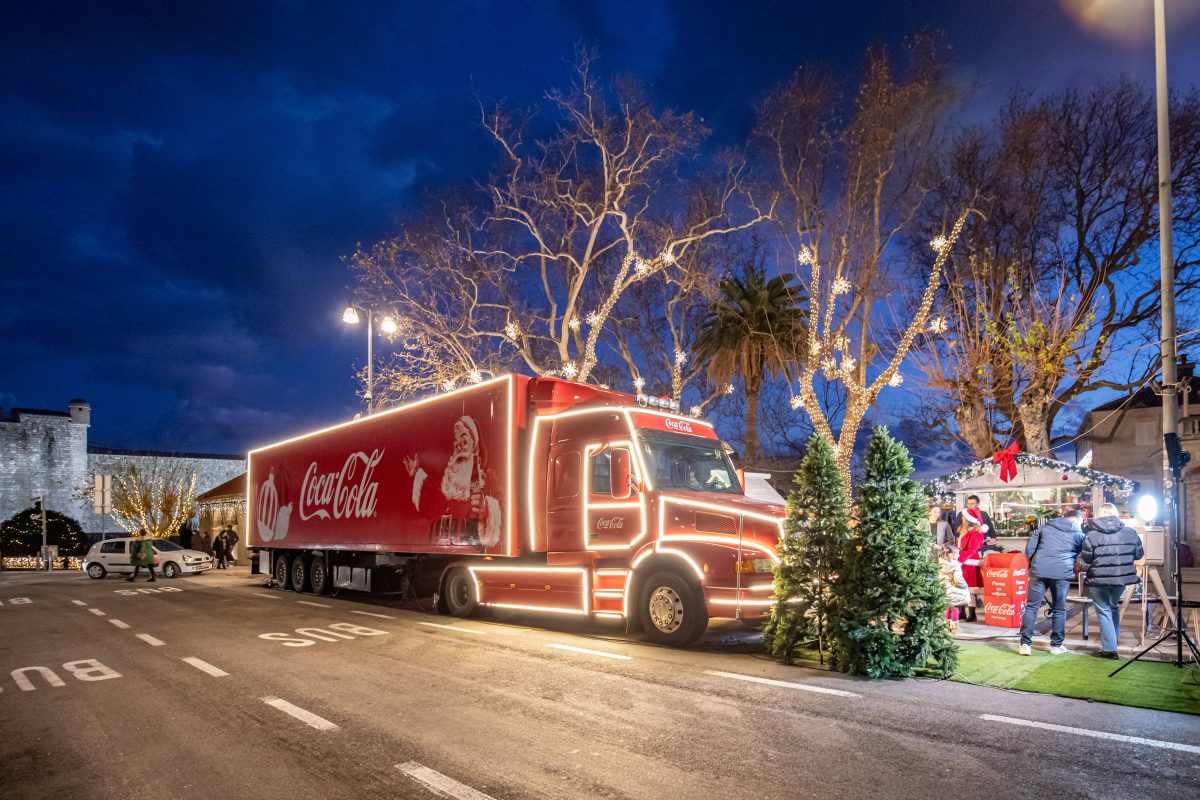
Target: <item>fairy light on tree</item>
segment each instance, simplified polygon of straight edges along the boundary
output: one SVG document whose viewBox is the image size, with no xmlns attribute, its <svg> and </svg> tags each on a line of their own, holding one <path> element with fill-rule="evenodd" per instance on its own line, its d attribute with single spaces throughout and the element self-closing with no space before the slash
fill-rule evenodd
<svg viewBox="0 0 1200 800">
<path fill-rule="evenodd" d="M 170 457 L 140 457 L 136 460 L 117 459 L 108 467 L 112 475 L 112 519 L 123 529 L 132 534 L 146 534 L 153 538 L 166 538 L 175 534 L 194 514 L 196 473 L 186 462 Z M 94 489 L 93 484 L 89 483 L 78 488 L 78 496 L 90 500 Z"/>
</svg>

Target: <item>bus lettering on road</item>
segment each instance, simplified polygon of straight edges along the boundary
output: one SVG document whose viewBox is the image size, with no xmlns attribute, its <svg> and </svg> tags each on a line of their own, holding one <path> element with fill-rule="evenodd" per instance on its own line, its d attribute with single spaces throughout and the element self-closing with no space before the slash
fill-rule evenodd
<svg viewBox="0 0 1200 800">
<path fill-rule="evenodd" d="M 36 691 L 40 682 L 51 688 L 63 688 L 68 684 L 53 669 L 43 666 L 29 666 L 12 670 L 10 674 L 17 688 L 24 692 Z M 93 682 L 123 677 L 120 673 L 95 659 L 86 659 L 63 663 L 62 668 L 66 673 L 83 682 Z"/>
<path fill-rule="evenodd" d="M 352 640 L 359 637 L 384 636 L 389 632 L 350 623 L 331 623 L 323 627 L 303 627 L 295 629 L 294 633 L 276 632 L 261 634 L 258 638 L 270 641 L 275 641 L 289 647 L 305 647 L 313 645 L 318 641 L 335 642 L 342 640 Z"/>
</svg>

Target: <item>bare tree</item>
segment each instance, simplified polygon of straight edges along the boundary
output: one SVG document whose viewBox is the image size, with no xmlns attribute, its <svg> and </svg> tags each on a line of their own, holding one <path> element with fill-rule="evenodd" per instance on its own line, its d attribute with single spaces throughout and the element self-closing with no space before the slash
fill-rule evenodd
<svg viewBox="0 0 1200 800">
<path fill-rule="evenodd" d="M 754 226 L 771 215 L 774 202 L 759 204 L 742 187 L 743 160 L 725 156 L 720 186 L 701 214 L 687 214 L 677 198 L 687 196 L 677 170 L 694 156 L 707 132 L 694 114 L 656 110 L 629 82 L 603 88 L 594 73 L 592 56 L 582 54 L 572 88 L 546 95 L 556 126 L 548 138 L 530 139 L 527 124 L 501 107 L 483 110 L 482 122 L 502 154 L 491 180 L 481 188 L 479 208 L 446 205 L 436 222 L 410 229 L 394 239 L 358 250 L 352 258 L 368 301 L 391 310 L 397 320 L 398 355 L 377 394 L 394 397 L 478 380 L 516 366 L 537 375 L 556 375 L 582 381 L 592 380 L 621 299 L 637 284 L 665 275 L 684 284 L 682 261 L 704 240 Z"/>
<path fill-rule="evenodd" d="M 116 460 L 110 467 L 112 474 L 112 518 L 122 528 L 131 534 L 144 534 L 154 538 L 166 538 L 176 533 L 194 512 L 196 473 L 184 461 L 168 456 L 138 456 Z M 95 486 L 88 484 L 77 488 L 77 495 L 85 499 L 93 499 Z"/>
<path fill-rule="evenodd" d="M 923 218 L 938 180 L 936 149 L 954 95 L 945 84 L 934 41 L 921 36 L 910 44 L 908 71 L 901 76 L 894 73 L 885 50 L 872 50 L 849 117 L 843 121 L 835 111 L 838 99 L 831 79 L 804 69 L 762 105 L 756 135 L 770 167 L 769 187 L 782 195 L 776 213 L 778 232 L 800 264 L 798 274 L 810 297 L 807 361 L 799 372 L 794 407 L 803 407 L 816 431 L 835 443 L 839 468 L 848 483 L 851 454 L 863 420 L 885 386 L 899 384 L 899 368 L 918 336 L 924 331 L 944 260 L 965 219 L 965 213 L 935 242 L 936 259 L 910 309 L 899 309 L 890 301 L 910 296 L 901 291 L 903 272 L 896 254 L 901 241 L 926 224 Z M 845 407 L 836 418 L 820 402 L 829 382 L 841 382 L 845 391 Z M 898 328 L 889 322 L 901 318 Z"/>
<path fill-rule="evenodd" d="M 993 126 L 965 131 L 953 150 L 943 196 L 948 204 L 975 197 L 983 218 L 970 229 L 960 256 L 950 262 L 941 290 L 948 328 L 944 341 L 929 341 L 921 360 L 930 385 L 947 393 L 952 403 L 954 432 L 981 458 L 1012 440 L 1030 453 L 1050 454 L 1056 422 L 1071 402 L 1096 389 L 1126 391 L 1143 384 L 1157 372 L 1154 326 L 1160 312 L 1157 254 L 1153 250 L 1158 230 L 1155 111 L 1151 94 L 1126 79 L 1082 92 L 1072 91 L 1040 99 L 1015 97 Z M 1200 285 L 1197 256 L 1200 234 L 1200 98 L 1194 93 L 1173 99 L 1172 142 L 1177 289 L 1180 307 L 1185 309 Z"/>
</svg>

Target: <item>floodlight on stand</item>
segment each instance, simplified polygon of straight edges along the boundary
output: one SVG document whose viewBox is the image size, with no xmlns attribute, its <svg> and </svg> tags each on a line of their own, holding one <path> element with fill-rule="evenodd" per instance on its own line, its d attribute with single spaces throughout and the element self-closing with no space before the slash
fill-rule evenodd
<svg viewBox="0 0 1200 800">
<path fill-rule="evenodd" d="M 1142 495 L 1137 502 L 1137 511 L 1138 515 L 1144 522 L 1149 523 L 1153 521 L 1156 517 L 1158 512 L 1158 503 L 1155 497 L 1151 495 Z"/>
<path fill-rule="evenodd" d="M 357 324 L 361 321 L 357 310 L 354 306 L 347 306 L 343 313 L 342 319 L 345 324 Z"/>
<path fill-rule="evenodd" d="M 384 316 L 380 323 L 380 330 L 385 334 L 391 335 L 396 333 L 398 329 L 397 321 L 392 316 Z"/>
</svg>

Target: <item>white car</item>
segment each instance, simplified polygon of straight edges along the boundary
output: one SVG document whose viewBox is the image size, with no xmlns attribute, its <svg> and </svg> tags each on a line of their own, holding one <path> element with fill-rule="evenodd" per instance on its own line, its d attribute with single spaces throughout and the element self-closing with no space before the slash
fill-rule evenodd
<svg viewBox="0 0 1200 800">
<path fill-rule="evenodd" d="M 82 570 L 94 579 L 102 579 L 110 572 L 121 574 L 132 574 L 135 568 L 130 564 L 129 544 L 134 538 L 128 537 L 97 542 L 89 550 L 82 563 Z M 156 553 L 155 565 L 165 578 L 174 578 L 180 575 L 200 573 L 213 568 L 213 558 L 204 552 L 186 549 L 175 543 L 167 540 L 153 540 L 152 544 Z"/>
</svg>

